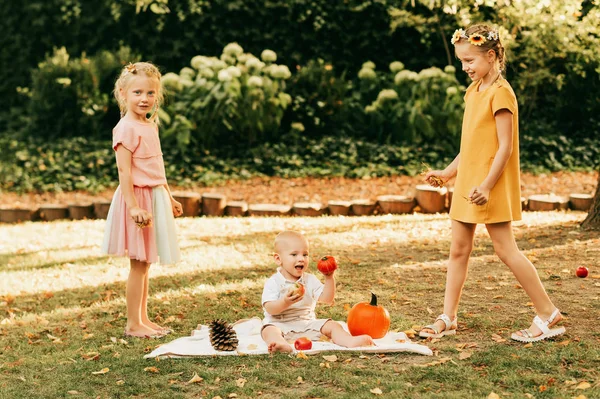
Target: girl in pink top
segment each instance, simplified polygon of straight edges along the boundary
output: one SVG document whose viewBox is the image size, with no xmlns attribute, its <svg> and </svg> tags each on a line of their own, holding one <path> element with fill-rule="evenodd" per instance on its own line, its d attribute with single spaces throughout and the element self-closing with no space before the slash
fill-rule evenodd
<svg viewBox="0 0 600 399">
<path fill-rule="evenodd" d="M 115 84 L 114 93 L 121 110 L 121 119 L 114 129 L 112 146 L 115 151 L 120 183 L 114 195 L 108 215 L 102 250 L 109 255 L 129 256 L 130 260 L 130 271 L 126 290 L 127 316 L 126 335 L 137 337 L 156 337 L 165 335 L 171 331 L 150 321 L 147 312 L 148 284 L 150 264 L 159 261 L 163 264 L 176 263 L 180 257 L 176 236 L 174 217 L 182 215 L 182 205 L 172 197 L 167 183 L 158 133 L 158 110 L 163 98 L 160 72 L 153 64 L 142 62 L 126 65 Z"/>
</svg>

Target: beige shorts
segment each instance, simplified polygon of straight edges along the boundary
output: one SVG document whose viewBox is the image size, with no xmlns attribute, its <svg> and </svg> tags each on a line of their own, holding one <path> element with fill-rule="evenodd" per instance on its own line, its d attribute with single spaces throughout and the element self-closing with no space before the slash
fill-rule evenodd
<svg viewBox="0 0 600 399">
<path fill-rule="evenodd" d="M 299 320 L 287 322 L 271 322 L 263 324 L 261 331 L 268 326 L 274 326 L 280 329 L 283 337 L 289 341 L 302 337 L 306 337 L 315 341 L 319 340 L 322 334 L 321 330 L 325 323 L 332 319 L 316 319 L 314 320 Z"/>
</svg>

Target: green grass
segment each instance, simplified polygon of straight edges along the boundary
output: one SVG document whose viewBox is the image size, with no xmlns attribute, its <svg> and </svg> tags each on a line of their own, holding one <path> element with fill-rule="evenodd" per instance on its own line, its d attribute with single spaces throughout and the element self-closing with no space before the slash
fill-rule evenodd
<svg viewBox="0 0 600 399">
<path fill-rule="evenodd" d="M 339 352 L 337 362 L 327 362 L 320 354 L 304 359 L 285 355 L 148 360 L 142 357 L 163 342 L 189 334 L 197 326 L 218 317 L 231 321 L 261 315 L 260 300 L 263 283 L 276 269 L 270 255 L 273 237 L 284 228 L 302 231 L 310 239 L 312 260 L 326 254 L 336 255 L 341 265 L 337 278 L 336 305 L 318 307 L 318 315 L 344 320 L 349 306 L 368 299 L 372 289 L 392 316 L 392 329 L 403 331 L 430 323 L 441 310 L 450 233 L 448 215 L 298 218 L 200 218 L 177 220 L 183 259 L 177 266 L 151 266 L 150 316 L 176 330 L 172 337 L 160 340 L 121 340 L 125 323 L 125 286 L 128 270 L 128 259 L 104 257 L 99 251 L 105 222 L 91 221 L 0 225 L 0 398 L 229 398 L 372 398 L 377 387 L 389 398 L 486 398 L 492 391 L 502 397 L 569 398 L 579 396 L 600 397 L 600 333 L 596 325 L 600 319 L 600 279 L 600 240 L 600 234 L 577 229 L 585 213 L 550 213 L 526 213 L 524 221 L 515 225 L 515 236 L 527 256 L 533 260 L 550 295 L 566 316 L 567 334 L 549 342 L 527 346 L 509 341 L 510 332 L 528 326 L 534 313 L 527 297 L 506 267 L 495 256 L 485 228 L 479 227 L 460 312 L 459 335 L 439 341 L 422 341 L 436 353 L 431 357 L 403 353 L 382 355 Z M 574 278 L 574 269 L 581 264 L 589 267 L 592 275 L 585 279 Z M 198 383 L 187 383 L 196 373 L 204 380 Z M 491 338 L 494 333 L 507 340 L 500 343 Z M 108 367 L 106 374 L 92 374 Z"/>
</svg>

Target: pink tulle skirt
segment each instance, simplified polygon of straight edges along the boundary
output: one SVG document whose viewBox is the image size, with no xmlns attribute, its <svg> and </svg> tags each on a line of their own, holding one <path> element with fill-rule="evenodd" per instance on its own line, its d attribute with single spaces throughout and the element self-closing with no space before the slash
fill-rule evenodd
<svg viewBox="0 0 600 399">
<path fill-rule="evenodd" d="M 163 186 L 151 187 L 134 187 L 134 194 L 139 206 L 149 212 L 152 216 L 152 225 L 145 228 L 139 228 L 129 214 L 120 186 L 115 191 L 108 214 L 102 249 L 103 253 L 120 256 L 126 256 L 141 261 L 151 263 L 171 264 L 177 262 L 180 258 L 180 253 L 176 237 L 176 228 L 170 200 L 168 193 Z"/>
</svg>

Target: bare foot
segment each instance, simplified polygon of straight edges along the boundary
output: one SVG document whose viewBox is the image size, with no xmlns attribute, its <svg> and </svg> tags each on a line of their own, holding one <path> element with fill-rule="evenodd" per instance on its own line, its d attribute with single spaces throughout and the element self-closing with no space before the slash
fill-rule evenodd
<svg viewBox="0 0 600 399">
<path fill-rule="evenodd" d="M 156 337 L 161 335 L 155 330 L 145 325 L 139 325 L 137 326 L 127 326 L 125 329 L 125 335 L 127 336 L 143 338 L 146 337 Z"/>
<path fill-rule="evenodd" d="M 529 331 L 530 331 L 532 335 L 531 339 L 539 336 L 543 333 L 535 323 L 532 323 L 528 330 Z M 562 321 L 563 317 L 561 313 L 558 313 L 554 319 L 548 326 L 548 328 L 550 328 Z M 515 332 L 516 335 L 523 336 L 522 330 L 518 330 L 520 331 Z M 549 318 L 545 318 L 541 316 L 539 317 L 543 320 L 547 320 Z"/>
<path fill-rule="evenodd" d="M 269 353 L 282 352 L 289 353 L 293 352 L 293 350 L 292 346 L 286 343 L 282 343 L 275 342 L 268 344 L 268 349 Z"/>
<path fill-rule="evenodd" d="M 371 346 L 375 346 L 375 344 L 371 336 L 367 335 L 362 335 L 358 336 L 353 336 L 348 342 L 348 343 L 347 347 L 352 348 L 356 347 Z"/>
<path fill-rule="evenodd" d="M 144 320 L 143 323 L 145 325 L 153 329 L 157 332 L 163 334 L 167 334 L 173 331 L 170 328 L 161 326 L 148 320 Z"/>
</svg>

